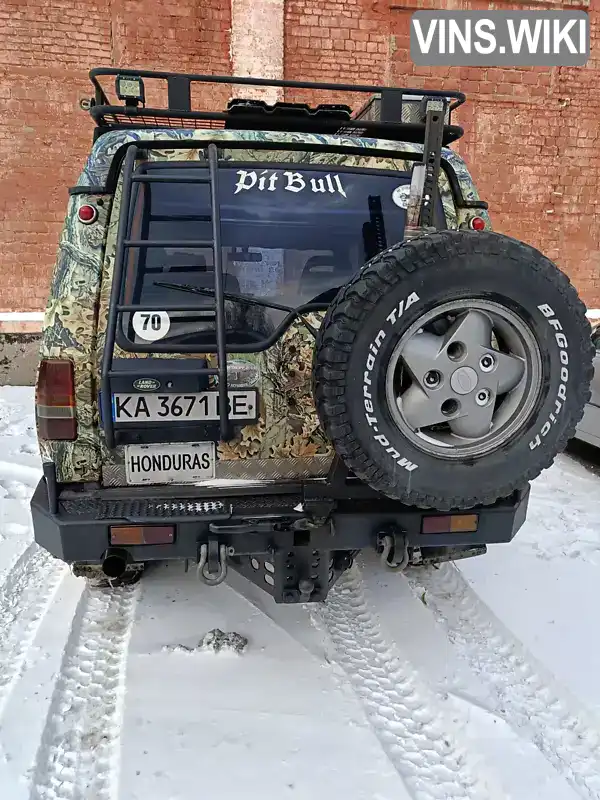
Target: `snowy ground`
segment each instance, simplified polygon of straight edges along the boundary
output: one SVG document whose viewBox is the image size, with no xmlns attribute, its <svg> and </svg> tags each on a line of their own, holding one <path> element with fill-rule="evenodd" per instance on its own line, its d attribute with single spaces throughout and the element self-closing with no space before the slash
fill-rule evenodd
<svg viewBox="0 0 600 800">
<path fill-rule="evenodd" d="M 135 588 L 108 594 L 91 589 L 31 543 L 28 498 L 41 473 L 32 420 L 32 390 L 5 387 L 0 390 L 0 799 L 5 800 L 234 800 L 326 800 L 435 800 L 468 799 L 559 800 L 600 797 L 600 647 L 596 614 L 600 603 L 600 478 L 566 455 L 535 483 L 528 521 L 512 544 L 494 547 L 487 556 L 437 570 L 416 571 L 406 576 L 382 572 L 370 558 L 339 585 L 324 608 L 280 607 L 240 578 L 210 590 L 178 566 L 156 568 Z M 246 636 L 249 642 L 243 654 L 198 650 L 198 641 L 214 627 Z"/>
</svg>

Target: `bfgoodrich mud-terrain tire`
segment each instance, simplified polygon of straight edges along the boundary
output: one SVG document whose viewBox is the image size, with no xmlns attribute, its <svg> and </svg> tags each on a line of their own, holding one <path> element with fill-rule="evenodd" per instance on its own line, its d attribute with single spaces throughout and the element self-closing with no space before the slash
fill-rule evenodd
<svg viewBox="0 0 600 800">
<path fill-rule="evenodd" d="M 314 379 L 315 400 L 321 423 L 340 457 L 355 474 L 378 491 L 409 504 L 445 510 L 492 503 L 535 478 L 569 442 L 589 397 L 593 351 L 585 308 L 565 275 L 538 251 L 506 236 L 492 233 L 442 232 L 395 246 L 369 262 L 352 282 L 341 290 L 326 315 L 315 350 Z"/>
</svg>

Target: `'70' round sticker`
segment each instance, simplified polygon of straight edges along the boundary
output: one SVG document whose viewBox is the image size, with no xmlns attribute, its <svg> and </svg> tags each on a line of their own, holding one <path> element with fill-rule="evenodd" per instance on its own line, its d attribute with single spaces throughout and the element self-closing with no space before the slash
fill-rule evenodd
<svg viewBox="0 0 600 800">
<path fill-rule="evenodd" d="M 132 324 L 135 332 L 138 337 L 146 341 L 153 342 L 165 337 L 168 333 L 170 328 L 170 319 L 168 313 L 164 311 L 155 312 L 136 312 L 133 316 Z"/>
</svg>

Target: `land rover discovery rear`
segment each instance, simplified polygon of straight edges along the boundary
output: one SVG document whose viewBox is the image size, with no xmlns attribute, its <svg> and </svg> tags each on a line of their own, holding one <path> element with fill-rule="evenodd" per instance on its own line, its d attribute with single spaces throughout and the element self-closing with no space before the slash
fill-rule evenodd
<svg viewBox="0 0 600 800">
<path fill-rule="evenodd" d="M 175 558 L 193 564 L 204 582 L 217 585 L 233 567 L 282 602 L 320 601 L 362 548 L 375 547 L 389 568 L 478 554 L 490 543 L 510 541 L 525 519 L 530 483 L 569 441 L 589 396 L 592 350 L 584 306 L 560 269 L 532 247 L 491 231 L 490 219 L 462 158 L 449 146 L 463 134 L 451 117 L 466 98 L 459 92 L 271 81 L 270 85 L 290 92 L 362 94 L 371 97 L 356 114 L 346 105 L 232 99 L 223 111 L 193 110 L 191 89 L 209 84 L 259 85 L 265 81 L 105 69 L 90 72 L 96 95 L 86 105 L 96 123 L 93 146 L 77 185 L 72 187 L 46 312 L 35 408 L 45 473 L 31 501 L 36 541 L 81 574 L 113 584 L 137 579 L 148 562 Z M 169 103 L 148 105 L 146 83 L 164 83 Z"/>
</svg>

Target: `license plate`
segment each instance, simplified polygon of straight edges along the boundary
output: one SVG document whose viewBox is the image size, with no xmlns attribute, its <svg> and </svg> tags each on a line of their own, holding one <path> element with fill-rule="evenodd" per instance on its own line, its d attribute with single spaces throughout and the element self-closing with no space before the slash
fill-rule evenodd
<svg viewBox="0 0 600 800">
<path fill-rule="evenodd" d="M 197 422 L 216 421 L 220 420 L 219 395 L 218 391 L 204 391 L 206 392 L 184 394 L 166 393 L 113 394 L 112 401 L 113 422 L 118 423 L 157 422 L 171 422 L 184 421 Z M 235 422 L 256 422 L 258 397 L 256 390 L 236 390 L 228 391 L 229 403 L 229 419 Z"/>
<path fill-rule="evenodd" d="M 215 474 L 215 447 L 213 442 L 202 442 L 187 444 L 169 444 L 131 445 L 125 447 L 125 462 L 127 483 L 131 485 L 181 483 L 195 483 L 200 481 L 213 479 Z"/>
</svg>

